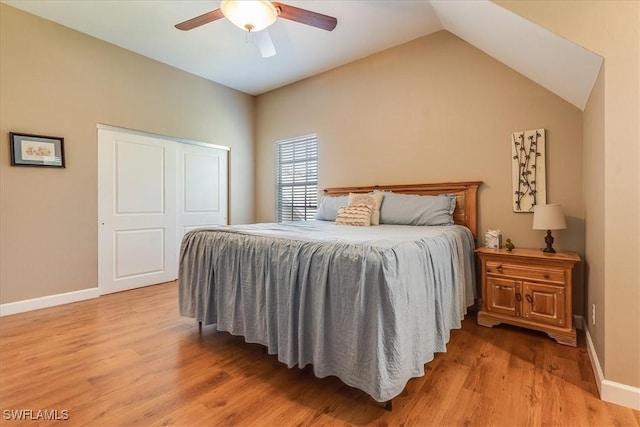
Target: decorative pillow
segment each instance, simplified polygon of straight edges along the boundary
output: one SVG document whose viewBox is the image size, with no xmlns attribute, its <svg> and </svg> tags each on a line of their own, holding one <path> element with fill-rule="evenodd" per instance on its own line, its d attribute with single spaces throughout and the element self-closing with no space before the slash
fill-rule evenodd
<svg viewBox="0 0 640 427">
<path fill-rule="evenodd" d="M 453 214 L 456 204 L 456 196 L 451 194 L 446 194 L 435 196 L 427 196 L 400 194 L 391 192 L 384 192 L 384 202 L 380 210 L 380 222 L 386 224 L 417 225 L 433 226 L 434 225 L 454 225 Z"/>
<path fill-rule="evenodd" d="M 371 222 L 371 215 L 372 213 L 370 207 L 365 205 L 353 205 L 351 206 L 344 206 L 339 208 L 338 211 L 335 223 L 340 225 L 361 226 L 370 226 Z"/>
<path fill-rule="evenodd" d="M 371 211 L 371 225 L 379 225 L 380 221 L 380 207 L 382 203 L 383 197 L 383 193 L 378 191 L 366 194 L 358 193 L 350 193 L 348 206 L 359 205 L 365 205 L 370 207 Z"/>
<path fill-rule="evenodd" d="M 336 196 L 338 197 L 323 196 L 320 201 L 317 211 L 314 218 L 317 220 L 335 221 L 337 216 L 338 208 L 342 206 L 347 206 L 349 202 L 349 196 Z"/>
</svg>

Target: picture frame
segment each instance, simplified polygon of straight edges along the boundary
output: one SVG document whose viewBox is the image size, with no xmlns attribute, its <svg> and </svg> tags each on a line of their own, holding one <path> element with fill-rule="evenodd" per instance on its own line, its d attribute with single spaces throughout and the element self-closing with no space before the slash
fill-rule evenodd
<svg viewBox="0 0 640 427">
<path fill-rule="evenodd" d="M 44 167 L 65 168 L 64 147 L 64 138 L 30 134 L 10 132 L 10 149 L 11 153 L 10 157 L 12 166 L 33 166 Z"/>
</svg>

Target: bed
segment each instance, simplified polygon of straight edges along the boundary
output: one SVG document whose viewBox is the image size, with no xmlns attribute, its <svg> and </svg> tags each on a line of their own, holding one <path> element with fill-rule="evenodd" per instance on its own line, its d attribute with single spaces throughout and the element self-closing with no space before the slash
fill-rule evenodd
<svg viewBox="0 0 640 427">
<path fill-rule="evenodd" d="M 195 230 L 185 234 L 181 247 L 178 284 L 180 314 L 195 319 L 202 324 L 214 324 L 218 330 L 242 336 L 249 342 L 262 344 L 284 364 L 301 368 L 311 364 L 316 377 L 336 376 L 348 385 L 361 389 L 377 401 L 390 403 L 404 388 L 409 379 L 424 375 L 424 366 L 438 352 L 444 352 L 452 329 L 459 328 L 467 308 L 474 303 L 476 289 L 475 282 L 474 252 L 477 235 L 477 192 L 480 182 L 331 188 L 323 191 L 325 196 L 332 197 L 371 192 L 375 190 L 412 195 L 430 195 L 451 194 L 455 196 L 454 225 L 428 227 L 387 224 L 369 227 L 337 225 L 330 221 L 304 221 L 288 223 L 225 226 Z"/>
</svg>

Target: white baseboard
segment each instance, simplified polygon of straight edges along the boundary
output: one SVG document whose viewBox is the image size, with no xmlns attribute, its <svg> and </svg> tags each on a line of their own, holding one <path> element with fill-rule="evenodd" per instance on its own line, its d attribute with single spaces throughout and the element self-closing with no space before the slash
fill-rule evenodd
<svg viewBox="0 0 640 427">
<path fill-rule="evenodd" d="M 589 332 L 588 328 L 584 324 L 584 329 L 586 338 L 588 354 L 590 359 L 596 382 L 599 394 L 602 396 L 602 383 L 604 380 L 604 376 L 595 349 L 594 345 Z"/>
<path fill-rule="evenodd" d="M 608 380 L 605 379 L 589 331 L 583 321 L 583 324 L 586 337 L 588 354 L 590 358 L 601 400 L 617 404 L 637 410 L 640 410 L 640 388 Z"/>
<path fill-rule="evenodd" d="M 2 304 L 0 304 L 0 317 L 56 306 L 74 302 L 76 302 L 96 298 L 100 296 L 98 287 L 47 296 L 26 300 Z"/>
</svg>

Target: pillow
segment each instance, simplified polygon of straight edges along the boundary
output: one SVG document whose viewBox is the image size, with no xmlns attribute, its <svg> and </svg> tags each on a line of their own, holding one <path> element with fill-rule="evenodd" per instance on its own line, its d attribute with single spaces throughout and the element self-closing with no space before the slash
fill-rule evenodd
<svg viewBox="0 0 640 427">
<path fill-rule="evenodd" d="M 425 195 L 427 196 L 400 194 L 391 192 L 384 192 L 384 202 L 380 210 L 380 222 L 386 224 L 417 225 L 421 226 L 448 225 L 454 224 L 453 218 L 453 214 L 456 204 L 456 199 L 455 195 L 449 194 L 434 196 Z"/>
<path fill-rule="evenodd" d="M 344 206 L 339 208 L 338 211 L 335 223 L 340 225 L 361 226 L 370 226 L 371 222 L 371 215 L 372 213 L 370 207 L 365 205 L 353 205 L 351 206 Z"/>
<path fill-rule="evenodd" d="M 335 221 L 337 216 L 338 208 L 342 206 L 347 206 L 349 201 L 349 196 L 341 196 L 335 197 L 323 196 L 320 201 L 317 211 L 314 217 L 316 220 Z"/>
<path fill-rule="evenodd" d="M 371 211 L 371 225 L 379 225 L 380 221 L 380 207 L 382 203 L 383 197 L 383 193 L 378 191 L 366 194 L 358 193 L 350 193 L 348 206 L 359 205 L 365 205 L 370 207 Z"/>
</svg>

